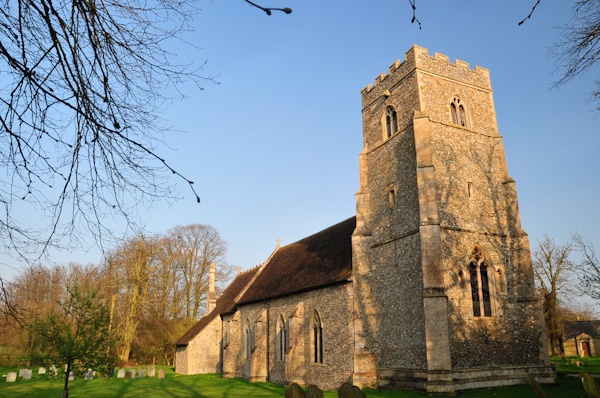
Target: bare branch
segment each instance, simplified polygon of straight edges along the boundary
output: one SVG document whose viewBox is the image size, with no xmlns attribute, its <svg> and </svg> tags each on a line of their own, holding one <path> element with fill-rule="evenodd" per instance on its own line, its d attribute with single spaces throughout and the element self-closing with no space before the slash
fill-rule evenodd
<svg viewBox="0 0 600 398">
<path fill-rule="evenodd" d="M 243 0 L 252 6 L 260 9 L 270 16 L 272 13 L 272 11 L 280 11 L 286 14 L 288 14 L 292 13 L 292 9 L 287 7 L 283 8 L 276 8 L 264 7 L 257 4 L 249 0 Z"/>
<path fill-rule="evenodd" d="M 519 26 L 523 24 L 527 19 L 531 19 L 532 16 L 535 11 L 535 10 L 539 4 L 540 4 L 541 0 L 537 0 L 537 1 L 532 8 L 529 14 L 522 20 L 518 23 Z"/>
</svg>

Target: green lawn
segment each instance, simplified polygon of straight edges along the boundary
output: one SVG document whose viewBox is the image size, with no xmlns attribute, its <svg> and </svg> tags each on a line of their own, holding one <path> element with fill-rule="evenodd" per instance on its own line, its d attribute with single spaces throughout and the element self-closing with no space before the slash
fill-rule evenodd
<svg viewBox="0 0 600 398">
<path fill-rule="evenodd" d="M 285 396 L 284 387 L 268 383 L 252 383 L 239 379 L 224 379 L 217 375 L 204 375 L 184 376 L 176 375 L 172 368 L 162 367 L 166 372 L 166 378 L 120 379 L 113 377 L 109 379 L 99 378 L 89 381 L 79 378 L 69 383 L 70 398 L 221 398 L 281 398 Z M 18 380 L 14 383 L 6 383 L 4 376 L 0 381 L 0 398 L 60 398 L 62 394 L 63 380 L 50 380 L 38 375 L 35 367 L 32 380 Z M 585 398 L 585 393 L 578 378 L 561 375 L 555 385 L 545 386 L 545 390 L 550 398 Z M 532 390 L 527 386 L 514 386 L 516 387 L 486 390 L 467 391 L 460 394 L 460 398 L 536 398 Z M 408 391 L 381 391 L 365 390 L 369 398 L 423 398 L 427 396 L 423 393 Z M 325 398 L 337 398 L 336 392 L 325 392 Z M 17 369 L 0 368 L 1 376 Z"/>
</svg>

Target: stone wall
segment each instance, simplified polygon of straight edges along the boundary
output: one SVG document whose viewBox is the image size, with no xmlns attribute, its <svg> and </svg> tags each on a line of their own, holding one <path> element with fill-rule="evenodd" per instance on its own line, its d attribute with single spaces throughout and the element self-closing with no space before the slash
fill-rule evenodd
<svg viewBox="0 0 600 398">
<path fill-rule="evenodd" d="M 257 325 L 250 355 L 244 355 L 244 328 L 235 326 L 236 336 L 232 333 L 231 341 L 224 354 L 228 377 L 241 377 L 254 381 L 268 381 L 279 384 L 288 384 L 294 382 L 304 385 L 314 384 L 323 389 L 335 390 L 345 381 L 350 381 L 352 376 L 353 338 L 352 308 L 352 284 L 345 284 L 332 286 L 264 302 L 244 305 L 240 307 L 234 317 L 238 319 L 237 325 Z M 314 362 L 312 322 L 314 311 L 318 311 L 323 327 L 323 364 Z M 277 360 L 278 323 L 281 316 L 290 325 L 289 334 L 290 343 L 284 360 Z M 237 363 L 233 363 L 235 357 Z"/>
<path fill-rule="evenodd" d="M 207 325 L 189 342 L 187 346 L 179 346 L 176 350 L 176 372 L 187 375 L 192 374 L 221 373 L 220 349 L 221 341 L 221 321 L 220 317 L 216 317 Z"/>
</svg>

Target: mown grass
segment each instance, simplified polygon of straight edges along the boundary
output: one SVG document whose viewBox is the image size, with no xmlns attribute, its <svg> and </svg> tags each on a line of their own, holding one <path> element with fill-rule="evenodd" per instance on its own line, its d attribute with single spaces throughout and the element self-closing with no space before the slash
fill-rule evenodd
<svg viewBox="0 0 600 398">
<path fill-rule="evenodd" d="M 269 383 L 253 383 L 240 379 L 225 379 L 217 375 L 200 375 L 186 376 L 176 375 L 172 368 L 162 367 L 166 372 L 166 379 L 150 378 L 134 379 L 98 378 L 88 381 L 78 377 L 69 383 L 69 398 L 76 398 L 252 398 L 281 398 L 285 396 L 285 387 Z M 14 383 L 6 383 L 4 376 L 0 381 L 0 398 L 58 398 L 62 396 L 63 379 L 52 380 L 36 374 L 38 368 L 34 368 L 32 380 L 18 380 Z M 483 390 L 465 391 L 460 394 L 460 398 L 536 398 L 529 385 Z M 555 385 L 543 386 L 549 398 L 586 398 L 585 393 L 578 378 L 560 375 Z M 428 396 L 422 392 L 408 391 L 386 391 L 365 389 L 368 398 L 423 398 Z M 0 367 L 1 376 L 10 371 L 18 371 L 18 369 Z M 336 392 L 325 392 L 325 398 L 337 398 Z"/>
<path fill-rule="evenodd" d="M 564 359 L 560 357 L 554 357 L 550 360 L 556 367 L 557 373 L 577 373 L 581 371 L 585 371 L 589 373 L 596 373 L 600 374 L 600 357 L 587 357 L 583 358 L 579 357 L 565 357 Z"/>
</svg>

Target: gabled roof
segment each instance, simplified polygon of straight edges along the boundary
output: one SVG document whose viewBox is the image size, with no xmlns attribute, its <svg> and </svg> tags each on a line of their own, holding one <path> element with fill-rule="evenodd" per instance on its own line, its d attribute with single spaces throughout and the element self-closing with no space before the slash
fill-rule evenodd
<svg viewBox="0 0 600 398">
<path fill-rule="evenodd" d="M 563 335 L 565 339 L 569 339 L 574 338 L 584 333 L 593 338 L 600 338 L 600 321 L 596 320 L 590 320 L 586 321 L 565 321 L 563 324 Z"/>
<path fill-rule="evenodd" d="M 330 285 L 349 281 L 352 274 L 352 249 L 351 238 L 356 225 L 356 216 L 342 222 L 292 244 L 279 248 L 264 265 L 254 281 L 237 303 L 240 305 L 288 295 Z"/>
<path fill-rule="evenodd" d="M 205 327 L 214 319 L 220 316 L 221 313 L 226 313 L 234 311 L 236 304 L 236 299 L 244 290 L 256 274 L 260 268 L 258 266 L 238 274 L 217 300 L 215 304 L 215 308 L 208 314 L 203 317 L 182 336 L 175 344 L 177 346 L 185 346 Z"/>
</svg>

